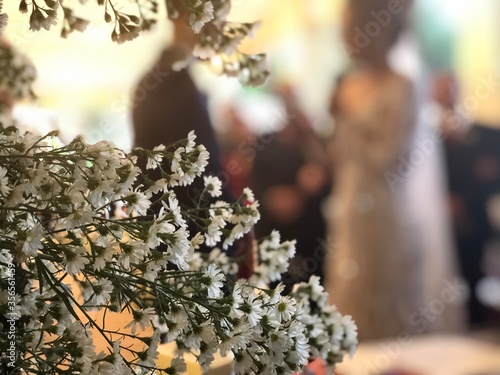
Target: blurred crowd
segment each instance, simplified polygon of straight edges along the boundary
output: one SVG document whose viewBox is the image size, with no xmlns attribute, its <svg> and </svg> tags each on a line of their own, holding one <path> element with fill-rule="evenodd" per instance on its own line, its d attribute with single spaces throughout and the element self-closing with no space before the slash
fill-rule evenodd
<svg viewBox="0 0 500 375">
<path fill-rule="evenodd" d="M 328 122 L 319 126 L 311 120 L 315 115 L 304 111 L 297 88 L 291 82 L 271 81 L 259 91 L 278 99 L 282 108 L 277 118 L 268 119 L 276 126 L 259 131 L 248 116 L 242 115 L 237 97 L 216 108 L 216 115 L 210 115 L 205 97 L 190 74 L 189 55 L 198 41 L 183 15 L 174 21 L 174 41 L 161 52 L 156 63 L 137 85 L 132 104 L 135 146 L 152 148 L 160 143 L 172 144 L 193 130 L 212 156 L 208 171 L 221 179 L 224 199 L 230 200 L 241 195 L 245 187 L 250 186 L 260 203 L 261 219 L 253 231 L 258 239 L 277 229 L 284 240 L 296 240 L 296 253 L 283 280 L 287 288 L 318 275 L 340 312 L 354 316 L 362 340 L 432 332 L 455 332 L 475 328 L 500 327 L 500 146 L 500 119 L 488 124 L 475 121 L 469 102 L 461 102 L 459 81 L 452 70 L 430 69 L 410 73 L 398 51 L 408 50 L 408 20 L 412 0 L 347 0 L 342 19 L 342 43 L 351 60 L 332 84 Z M 256 260 L 251 251 L 253 237 L 253 233 L 236 243 L 230 254 L 241 258 L 242 276 L 248 277 Z M 477 90 L 478 100 L 498 89 L 499 81 L 484 81 Z M 190 197 L 181 197 L 181 204 L 189 204 Z M 10 110 L 13 103 L 3 100 Z M 204 189 L 200 182 L 194 189 Z"/>
<path fill-rule="evenodd" d="M 217 136 L 220 148 L 221 166 L 225 173 L 227 186 L 236 197 L 246 185 L 252 187 L 261 205 L 262 219 L 255 229 L 258 238 L 275 229 L 279 230 L 284 239 L 297 239 L 297 253 L 284 280 L 288 287 L 313 275 L 319 275 L 330 294 L 331 301 L 344 313 L 353 315 L 363 339 L 381 338 L 406 333 L 446 332 L 500 325 L 500 241 L 500 123 L 484 124 L 475 121 L 460 102 L 460 86 L 452 71 L 432 70 L 418 76 L 401 74 L 406 68 L 390 55 L 405 40 L 410 2 L 400 2 L 400 8 L 391 8 L 388 1 L 349 0 L 344 13 L 343 40 L 351 57 L 351 63 L 332 85 L 330 105 L 331 132 L 319 132 L 302 110 L 296 90 L 290 83 L 268 83 L 266 91 L 281 100 L 284 110 L 278 130 L 259 132 L 239 113 L 236 101 L 218 109 L 225 124 Z"/>
</svg>

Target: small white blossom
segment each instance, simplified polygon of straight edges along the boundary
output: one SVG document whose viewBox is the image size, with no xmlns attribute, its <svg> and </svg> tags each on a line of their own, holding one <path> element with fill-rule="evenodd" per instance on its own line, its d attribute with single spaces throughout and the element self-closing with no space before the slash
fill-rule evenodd
<svg viewBox="0 0 500 375">
<path fill-rule="evenodd" d="M 222 233 L 221 229 L 225 227 L 226 223 L 222 217 L 217 216 L 213 218 L 208 226 L 207 231 L 205 234 L 205 242 L 207 246 L 212 247 L 217 245 L 221 241 L 222 237 Z"/>
<path fill-rule="evenodd" d="M 214 176 L 203 176 L 204 180 L 205 188 L 212 197 L 218 197 L 222 195 L 222 183 L 218 177 Z"/>
<path fill-rule="evenodd" d="M 255 198 L 253 193 L 249 188 L 245 188 L 244 187 L 242 196 L 243 200 L 251 202 L 254 202 L 255 200 Z"/>
<path fill-rule="evenodd" d="M 249 295 L 244 301 L 238 309 L 244 312 L 247 317 L 249 323 L 250 323 L 251 327 L 255 327 L 261 319 L 262 307 L 262 303 L 261 299 L 254 295 Z"/>
<path fill-rule="evenodd" d="M 189 18 L 189 22 L 192 28 L 195 33 L 200 33 L 201 29 L 207 22 L 211 21 L 214 17 L 214 8 L 212 2 L 208 0 L 203 1 L 199 0 L 194 4 L 194 9 Z"/>
<path fill-rule="evenodd" d="M 278 317 L 279 321 L 286 321 L 284 322 L 291 320 L 292 317 L 296 311 L 295 304 L 296 306 L 296 301 L 287 296 L 281 296 L 278 301 L 276 308 L 276 310 Z"/>
<path fill-rule="evenodd" d="M 253 360 L 246 350 L 239 350 L 238 352 L 234 354 L 235 359 L 234 364 L 234 371 L 236 375 L 243 375 L 247 374 L 248 370 L 253 364 Z"/>
<path fill-rule="evenodd" d="M 111 293 L 113 292 L 114 288 L 111 282 L 106 278 L 102 278 L 95 282 L 88 288 L 87 293 L 91 293 L 92 297 L 89 302 L 90 305 L 95 306 L 106 305 L 108 301 L 109 301 L 111 297 Z"/>
<path fill-rule="evenodd" d="M 149 199 L 144 193 L 136 191 L 124 198 L 124 200 L 128 205 L 127 210 L 127 214 L 129 214 L 134 210 L 138 215 L 143 216 L 147 215 L 147 212 L 151 205 L 151 201 Z"/>
<path fill-rule="evenodd" d="M 190 152 L 193 151 L 196 145 L 195 140 L 196 140 L 196 136 L 194 131 L 190 131 L 188 134 L 187 141 L 187 143 L 185 147 L 186 152 Z"/>
<path fill-rule="evenodd" d="M 22 248 L 22 252 L 26 255 L 32 256 L 36 256 L 38 251 L 42 246 L 42 239 L 45 233 L 42 224 L 35 224 L 26 234 L 26 238 L 23 243 Z"/>
<path fill-rule="evenodd" d="M 7 171 L 5 168 L 1 167 L 0 168 L 0 194 L 4 195 L 2 196 L 7 196 L 9 193 L 11 189 L 11 187 L 9 185 L 9 180 L 7 176 Z"/>
<path fill-rule="evenodd" d="M 155 317 L 155 312 L 154 308 L 145 308 L 147 309 L 136 310 L 132 310 L 133 320 L 124 327 L 126 328 L 131 327 L 132 334 L 135 334 L 138 325 L 142 331 L 146 329 L 146 327 L 150 326 Z"/>
<path fill-rule="evenodd" d="M 64 255 L 64 259 L 63 263 L 65 266 L 66 272 L 71 275 L 75 275 L 81 271 L 90 261 L 85 255 L 87 255 L 87 251 L 85 247 L 81 246 L 80 247 L 72 248 L 66 251 Z"/>
<path fill-rule="evenodd" d="M 95 212 L 83 208 L 81 209 L 77 209 L 67 217 L 64 221 L 65 229 L 70 230 L 82 226 L 90 224 L 93 220 L 94 216 L 96 216 Z"/>
<path fill-rule="evenodd" d="M 171 373 L 177 374 L 184 373 L 187 369 L 187 367 L 185 361 L 182 357 L 176 357 L 171 361 L 169 369 L 173 372 Z"/>
<path fill-rule="evenodd" d="M 210 264 L 204 275 L 207 280 L 205 284 L 207 287 L 207 293 L 209 298 L 219 298 L 222 294 L 223 280 L 224 282 L 225 278 L 221 271 L 214 264 Z"/>
<path fill-rule="evenodd" d="M 194 250 L 199 249 L 200 245 L 205 241 L 204 237 L 202 233 L 199 232 L 194 235 L 191 240 L 191 244 Z"/>
</svg>

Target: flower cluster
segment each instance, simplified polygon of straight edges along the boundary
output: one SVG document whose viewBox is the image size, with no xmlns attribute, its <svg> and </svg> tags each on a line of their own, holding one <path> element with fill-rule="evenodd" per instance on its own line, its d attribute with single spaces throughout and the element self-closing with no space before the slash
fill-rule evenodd
<svg viewBox="0 0 500 375">
<path fill-rule="evenodd" d="M 325 359 L 331 365 L 341 361 L 344 352 L 352 352 L 356 342 L 355 328 L 351 321 L 325 305 L 326 297 L 315 280 L 300 286 L 295 295 L 285 296 L 281 285 L 274 289 L 265 289 L 264 282 L 279 279 L 294 251 L 294 242 L 280 243 L 279 235 L 274 233 L 260 245 L 263 263 L 253 280 L 234 280 L 238 265 L 223 250 L 249 231 L 259 217 L 257 204 L 248 188 L 236 203 L 220 201 L 210 204 L 210 198 L 219 195 L 220 182 L 214 177 L 205 177 L 205 188 L 191 208 L 180 208 L 173 188 L 186 187 L 201 176 L 208 161 L 208 154 L 202 145 L 195 145 L 195 134 L 171 147 L 159 146 L 153 150 L 136 150 L 135 155 L 145 158 L 147 167 L 160 173 L 154 180 L 137 166 L 136 156 L 128 156 L 105 141 L 90 146 L 78 138 L 66 146 L 58 146 L 54 133 L 42 137 L 29 133 L 21 134 L 15 126 L 0 128 L 0 322 L 2 326 L 0 345 L 3 353 L 8 351 L 7 316 L 16 316 L 16 366 L 25 373 L 61 374 L 66 373 L 95 374 L 172 374 L 185 370 L 182 352 L 194 352 L 202 368 L 208 368 L 217 351 L 234 354 L 236 373 L 276 374 L 298 372 L 312 353 Z M 166 368 L 156 367 L 161 330 L 169 341 L 177 341 L 180 355 Z M 121 329 L 112 329 L 103 317 L 97 318 L 95 313 L 120 312 L 129 316 L 129 324 Z M 7 286 L 11 264 L 15 265 L 16 276 L 15 306 L 8 303 Z M 213 250 L 207 255 L 195 251 L 203 243 Z M 113 207 L 120 207 L 120 218 L 112 218 Z M 319 310 L 312 311 L 306 295 L 310 296 Z M 196 234 L 189 231 L 193 222 L 199 230 Z M 99 339 L 106 344 L 97 349 Z"/>
<path fill-rule="evenodd" d="M 338 310 L 333 306 L 327 306 L 328 296 L 321 285 L 318 277 L 312 276 L 308 283 L 302 283 L 296 286 L 290 296 L 299 302 L 301 313 L 297 318 L 306 328 L 309 347 L 312 356 L 318 358 L 323 358 L 329 366 L 333 366 L 337 363 L 342 361 L 343 352 L 353 356 L 357 345 L 357 330 L 355 324 L 350 316 L 342 316 Z"/>
<path fill-rule="evenodd" d="M 236 49 L 243 39 L 250 35 L 259 23 L 246 23 L 228 22 L 226 19 L 231 8 L 231 0 L 165 0 L 168 17 L 174 20 L 182 12 L 188 15 L 187 22 L 194 32 L 199 35 L 199 42 L 193 52 L 194 56 L 202 60 L 208 60 L 215 59 L 222 62 L 222 72 L 227 75 L 239 77 L 243 83 L 254 86 L 261 85 L 266 79 L 268 75 L 265 65 L 265 56 L 260 54 L 248 55 L 240 52 Z M 157 0 L 147 0 L 135 1 L 133 5 L 123 6 L 119 0 L 97 0 L 97 4 L 102 6 L 104 20 L 114 25 L 111 35 L 112 40 L 120 43 L 134 39 L 144 30 L 148 30 L 157 22 L 159 10 Z M 19 9 L 22 13 L 30 13 L 29 23 L 32 30 L 49 29 L 58 22 L 58 15 L 62 13 L 62 36 L 67 37 L 72 31 L 84 31 L 88 24 L 88 21 L 75 15 L 74 10 L 61 1 L 51 0 L 20 0 Z M 0 23 L 5 21 L 0 17 Z"/>
</svg>

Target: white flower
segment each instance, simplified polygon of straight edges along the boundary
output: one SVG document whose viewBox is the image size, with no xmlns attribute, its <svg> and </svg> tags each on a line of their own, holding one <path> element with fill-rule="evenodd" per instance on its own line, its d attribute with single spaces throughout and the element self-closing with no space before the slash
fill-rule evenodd
<svg viewBox="0 0 500 375">
<path fill-rule="evenodd" d="M 203 178 L 204 180 L 205 188 L 212 197 L 218 197 L 222 195 L 222 183 L 218 177 L 214 176 L 204 176 Z"/>
<path fill-rule="evenodd" d="M 293 299 L 287 296 L 281 296 L 277 304 L 276 309 L 279 321 L 283 321 L 285 322 L 290 320 L 294 314 L 296 310 L 295 306 L 297 302 Z"/>
<path fill-rule="evenodd" d="M 90 260 L 83 255 L 87 255 L 87 251 L 85 247 L 82 246 L 78 247 L 74 247 L 67 250 L 64 254 L 64 259 L 63 264 L 65 267 L 67 273 L 71 275 L 75 275 L 81 271 Z"/>
<path fill-rule="evenodd" d="M 0 192 L 3 196 L 7 196 L 11 189 L 11 188 L 9 185 L 9 180 L 7 176 L 7 171 L 5 168 L 1 167 L 0 168 Z"/>
<path fill-rule="evenodd" d="M 145 309 L 137 310 L 132 310 L 133 319 L 130 323 L 125 326 L 125 328 L 131 327 L 132 334 L 135 334 L 138 325 L 141 330 L 145 330 L 146 327 L 150 326 L 155 317 L 155 309 L 150 307 Z"/>
<path fill-rule="evenodd" d="M 92 205 L 92 206 L 97 208 L 109 204 L 112 198 L 110 193 L 113 192 L 114 182 L 113 180 L 106 180 L 102 179 L 95 188 L 91 190 L 88 196 L 88 199 Z"/>
<path fill-rule="evenodd" d="M 44 235 L 44 227 L 40 224 L 36 224 L 26 233 L 26 237 L 23 243 L 22 247 L 22 251 L 25 255 L 32 256 L 36 256 L 38 251 L 42 246 L 42 239 Z"/>
<path fill-rule="evenodd" d="M 12 271 L 9 265 L 13 264 L 13 259 L 12 255 L 10 251 L 6 249 L 0 249 L 0 279 L 8 278 L 10 274 L 11 275 Z"/>
<path fill-rule="evenodd" d="M 214 10 L 213 5 L 211 1 L 207 1 L 203 2 L 200 0 L 198 0 L 194 7 L 196 7 L 191 13 L 189 18 L 189 22 L 192 28 L 195 33 L 199 33 L 204 24 L 210 21 L 214 18 Z"/>
<path fill-rule="evenodd" d="M 175 226 L 161 216 L 160 212 L 160 217 L 155 221 L 153 223 L 148 230 L 147 245 L 150 249 L 154 249 L 164 242 L 159 236 L 162 234 L 171 233 L 175 232 Z"/>
<path fill-rule="evenodd" d="M 160 337 L 161 333 L 159 329 L 155 329 L 148 348 L 146 352 L 146 358 L 141 358 L 138 363 L 144 366 L 149 367 L 155 367 L 155 364 L 158 357 L 159 353 L 157 350 L 160 343 Z M 142 367 L 141 370 L 145 370 Z"/>
<path fill-rule="evenodd" d="M 253 192 L 248 188 L 244 188 L 243 191 L 242 197 L 244 201 L 253 202 L 255 201 L 255 198 Z"/>
<path fill-rule="evenodd" d="M 220 269 L 217 268 L 214 264 L 210 264 L 204 274 L 204 277 L 208 280 L 203 282 L 207 287 L 208 298 L 219 298 L 222 294 L 223 280 L 224 282 L 225 278 Z"/>
<path fill-rule="evenodd" d="M 270 352 L 269 354 L 274 361 L 280 363 L 278 362 L 283 362 L 284 358 L 284 353 L 289 350 L 291 345 L 291 341 L 288 337 L 286 332 L 278 330 L 269 333 L 268 339 L 267 341 Z"/>
<path fill-rule="evenodd" d="M 185 361 L 182 357 L 176 357 L 171 361 L 169 369 L 173 372 L 167 371 L 167 373 L 169 373 L 177 374 L 184 373 L 187 369 L 187 367 Z"/>
<path fill-rule="evenodd" d="M 65 196 L 67 196 L 71 204 L 75 206 L 82 206 L 85 200 L 85 193 L 88 188 L 87 185 L 86 181 L 82 179 L 79 179 L 73 184 L 68 187 L 66 193 L 65 191 Z"/>
<path fill-rule="evenodd" d="M 24 186 L 25 185 L 21 184 L 13 187 L 8 200 L 5 205 L 9 207 L 14 207 L 18 205 L 19 204 L 26 203 L 26 200 L 24 196 Z"/>
<path fill-rule="evenodd" d="M 125 243 L 120 243 L 120 247 L 122 251 L 118 258 L 118 260 L 125 270 L 129 270 L 131 264 L 136 264 L 140 262 L 144 259 L 145 255 L 149 253 L 149 249 L 143 241 L 134 240 L 130 240 Z"/>
<path fill-rule="evenodd" d="M 203 258 L 201 256 L 199 252 L 194 252 L 190 259 L 189 260 L 188 265 L 189 263 L 189 269 L 192 271 L 200 271 L 202 268 L 205 262 Z"/>
<path fill-rule="evenodd" d="M 308 341 L 304 333 L 303 332 L 298 335 L 294 337 L 295 345 L 295 350 L 297 358 L 297 363 L 301 365 L 305 365 L 308 363 L 309 353 L 309 346 Z"/>
<path fill-rule="evenodd" d="M 103 361 L 93 364 L 91 375 L 115 375 L 114 371 L 114 367 L 112 363 L 104 361 Z"/>
<path fill-rule="evenodd" d="M 196 145 L 196 150 L 199 154 L 198 155 L 197 161 L 192 165 L 192 173 L 199 176 L 200 175 L 204 172 L 206 167 L 208 164 L 208 162 L 210 155 L 209 153 L 203 145 L 198 145 L 197 147 Z"/>
<path fill-rule="evenodd" d="M 64 221 L 65 229 L 69 230 L 73 229 L 77 227 L 84 226 L 90 224 L 93 220 L 94 216 L 97 216 L 95 212 L 87 210 L 87 209 L 83 207 L 80 209 L 75 209 L 75 211 L 66 217 Z"/>
<path fill-rule="evenodd" d="M 96 257 L 94 261 L 93 266 L 94 270 L 99 271 L 106 267 L 106 263 L 112 261 L 114 253 L 117 248 L 118 244 L 114 239 L 112 240 L 107 237 L 101 236 L 96 240 L 96 244 L 98 247 L 96 251 Z"/>
<path fill-rule="evenodd" d="M 357 328 L 354 321 L 352 320 L 351 316 L 344 316 L 342 319 L 342 324 L 344 328 L 345 332 L 344 339 L 342 343 L 342 348 L 347 351 L 351 358 L 353 357 L 356 347 L 358 343 L 357 336 Z"/>
<path fill-rule="evenodd" d="M 182 309 L 181 309 L 175 313 L 169 313 L 166 318 L 166 325 L 168 329 L 166 333 L 167 333 L 167 343 L 176 340 L 181 334 L 189 325 L 189 319 L 186 312 Z"/>
<path fill-rule="evenodd" d="M 230 316 L 235 318 L 239 318 L 243 315 L 243 311 L 240 310 L 240 306 L 244 303 L 244 300 L 242 296 L 242 281 L 237 281 L 234 287 L 232 294 L 232 298 Z"/>
<path fill-rule="evenodd" d="M 200 245 L 205 241 L 204 237 L 202 233 L 198 232 L 192 237 L 191 241 L 191 245 L 194 250 L 199 249 Z"/>
<path fill-rule="evenodd" d="M 217 349 L 216 345 L 212 345 L 208 346 L 208 344 L 204 349 L 200 351 L 200 353 L 198 357 L 198 361 L 202 368 L 203 373 L 204 372 L 208 371 L 210 364 L 213 362 L 214 358 L 214 354 L 216 353 Z"/>
<path fill-rule="evenodd" d="M 185 220 L 182 215 L 181 208 L 179 205 L 179 202 L 175 196 L 171 195 L 168 199 L 168 204 L 164 201 L 162 201 L 162 204 L 166 211 L 171 211 L 169 212 L 173 214 L 175 224 L 183 228 L 187 228 L 187 224 Z"/>
<path fill-rule="evenodd" d="M 138 191 L 136 191 L 122 199 L 128 204 L 127 214 L 130 214 L 134 210 L 138 215 L 143 216 L 147 215 L 147 211 L 151 205 L 151 202 L 145 194 Z"/>
<path fill-rule="evenodd" d="M 244 375 L 248 373 L 248 369 L 250 369 L 253 363 L 253 361 L 252 357 L 248 354 L 247 350 L 240 350 L 234 354 L 235 359 L 234 364 L 234 371 L 236 375 Z"/>
<path fill-rule="evenodd" d="M 162 161 L 163 157 L 163 152 L 164 152 L 166 148 L 164 145 L 160 145 L 155 147 L 154 148 L 148 155 L 146 167 L 146 169 L 156 169 Z"/>
<path fill-rule="evenodd" d="M 184 344 L 188 347 L 192 348 L 199 349 L 202 343 L 210 344 L 214 343 L 215 338 L 215 334 L 214 329 L 211 324 L 212 323 L 208 321 L 198 326 L 192 328 L 196 328 L 189 332 L 185 339 Z"/>
<path fill-rule="evenodd" d="M 167 253 L 170 257 L 170 261 L 178 266 L 182 270 L 188 270 L 189 268 L 188 261 L 190 257 L 191 243 L 189 240 L 189 234 L 185 228 L 179 228 L 173 235 L 174 240 L 168 244 Z"/>
<path fill-rule="evenodd" d="M 161 179 L 154 181 L 154 182 L 145 192 L 149 199 L 152 195 L 153 194 L 157 194 L 161 191 L 165 194 L 168 190 L 168 183 L 166 179 L 165 178 L 161 178 Z"/>
<path fill-rule="evenodd" d="M 195 133 L 194 131 L 190 131 L 187 138 L 187 143 L 185 147 L 186 152 L 190 152 L 193 151 L 196 145 L 195 141 L 196 137 Z"/>
<path fill-rule="evenodd" d="M 106 305 L 111 298 L 110 294 L 114 291 L 113 284 L 106 278 L 100 279 L 89 287 L 87 292 L 92 293 L 92 297 L 90 301 L 89 300 L 90 305 L 95 306 Z"/>
<path fill-rule="evenodd" d="M 255 327 L 261 319 L 262 307 L 262 302 L 260 298 L 253 294 L 250 294 L 244 301 L 240 306 L 239 309 L 246 314 L 248 321 L 252 327 Z"/>
<path fill-rule="evenodd" d="M 238 265 L 230 259 L 226 253 L 221 251 L 219 248 L 214 248 L 209 254 L 208 258 L 208 262 L 217 265 L 217 267 L 221 269 L 224 274 L 228 275 L 235 275 L 238 270 Z"/>
<path fill-rule="evenodd" d="M 206 44 L 196 44 L 193 50 L 193 56 L 194 56 L 202 60 L 206 60 L 213 57 L 216 53 L 216 51 L 213 47 L 212 45 Z"/>
<path fill-rule="evenodd" d="M 226 223 L 221 216 L 215 216 L 211 221 L 207 229 L 207 233 L 205 233 L 205 242 L 207 246 L 211 247 L 216 246 L 216 244 L 220 242 L 222 238 L 222 233 L 221 228 L 225 227 Z"/>
<path fill-rule="evenodd" d="M 313 300 L 320 308 L 324 308 L 326 306 L 328 299 L 328 295 L 325 291 L 323 287 L 320 283 L 320 279 L 318 276 L 312 275 L 310 278 L 308 283 L 303 283 L 299 285 L 299 288 L 304 288 L 310 295 L 311 300 Z"/>
</svg>

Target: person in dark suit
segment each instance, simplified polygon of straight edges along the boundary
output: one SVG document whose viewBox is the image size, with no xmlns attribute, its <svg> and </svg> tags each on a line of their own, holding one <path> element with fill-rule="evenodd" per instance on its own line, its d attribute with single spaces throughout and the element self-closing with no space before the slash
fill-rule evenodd
<svg viewBox="0 0 500 375">
<path fill-rule="evenodd" d="M 493 241 L 497 241 L 498 231 L 493 225 L 488 213 L 489 200 L 500 193 L 500 130 L 480 124 L 474 124 L 462 137 L 448 138 L 445 143 L 445 148 L 448 174 L 449 190 L 456 245 L 463 275 L 470 287 L 469 309 L 470 321 L 471 325 L 482 325 L 500 322 L 499 317 L 479 300 L 476 290 L 479 282 L 485 275 L 483 264 L 486 251 Z"/>
<path fill-rule="evenodd" d="M 477 288 L 481 280 L 486 276 L 484 264 L 488 248 L 498 247 L 499 228 L 495 224 L 488 212 L 492 199 L 500 195 L 500 129 L 480 123 L 468 124 L 456 110 L 458 91 L 458 85 L 452 73 L 443 72 L 437 75 L 434 82 L 434 99 L 442 111 L 440 128 L 445 140 L 444 145 L 448 184 L 451 216 L 456 247 L 462 274 L 470 289 L 468 305 L 469 322 L 473 327 L 500 323 L 499 315 L 483 304 L 478 295 Z"/>
</svg>

